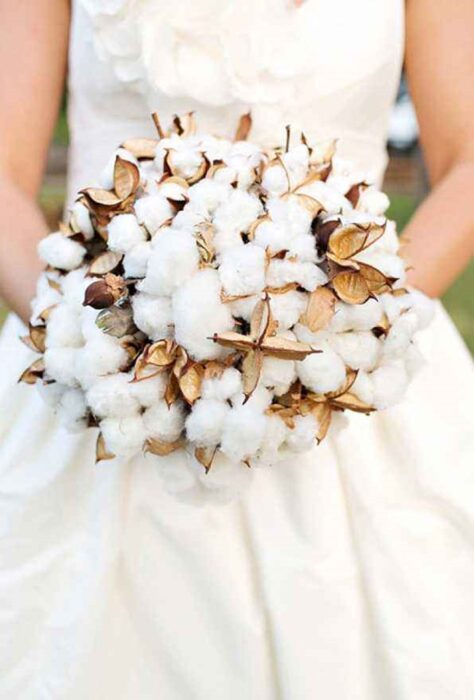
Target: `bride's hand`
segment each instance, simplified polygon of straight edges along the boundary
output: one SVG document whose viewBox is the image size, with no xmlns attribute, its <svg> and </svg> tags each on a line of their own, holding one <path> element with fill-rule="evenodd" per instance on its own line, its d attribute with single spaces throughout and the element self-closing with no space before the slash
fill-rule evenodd
<svg viewBox="0 0 474 700">
<path fill-rule="evenodd" d="M 421 141 L 433 190 L 418 211 L 404 233 L 408 258 L 413 267 L 410 273 L 410 282 L 433 296 L 441 295 L 456 278 L 469 261 L 474 251 L 474 84 L 472 77 L 474 70 L 474 5 L 472 0 L 436 0 L 407 0 L 407 43 L 406 62 L 408 78 L 420 125 Z"/>
<path fill-rule="evenodd" d="M 37 241 L 46 231 L 46 226 L 36 202 L 43 174 L 49 144 L 56 119 L 63 88 L 66 65 L 69 18 L 69 3 L 65 0 L 37 0 L 33 2 L 0 0 L 0 92 L 2 96 L 0 114 L 0 297 L 25 320 L 29 315 L 29 303 L 33 295 L 36 281 L 41 265 L 36 254 Z"/>
</svg>

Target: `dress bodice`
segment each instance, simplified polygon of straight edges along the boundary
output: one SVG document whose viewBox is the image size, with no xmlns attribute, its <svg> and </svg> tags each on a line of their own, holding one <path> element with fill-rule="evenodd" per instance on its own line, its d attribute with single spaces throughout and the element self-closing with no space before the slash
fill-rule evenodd
<svg viewBox="0 0 474 700">
<path fill-rule="evenodd" d="M 74 0 L 70 55 L 70 115 L 71 141 L 69 189 L 71 193 L 94 180 L 113 149 L 126 137 L 155 133 L 149 114 L 156 109 L 166 124 L 174 113 L 196 110 L 200 128 L 225 135 L 233 134 L 239 115 L 251 109 L 253 121 L 251 139 L 270 145 L 282 142 L 286 123 L 303 130 L 310 141 L 339 138 L 339 152 L 380 179 L 386 162 L 385 143 L 389 113 L 397 88 L 403 52 L 404 0 L 308 0 L 299 7 L 291 0 L 178 0 Z"/>
</svg>

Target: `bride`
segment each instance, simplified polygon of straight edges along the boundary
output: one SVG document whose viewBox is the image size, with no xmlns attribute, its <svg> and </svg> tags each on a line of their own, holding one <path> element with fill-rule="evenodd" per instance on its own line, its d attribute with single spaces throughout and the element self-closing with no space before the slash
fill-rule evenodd
<svg viewBox="0 0 474 700">
<path fill-rule="evenodd" d="M 347 428 L 296 462 L 257 472 L 245 496 L 225 506 L 191 506 L 166 493 L 153 460 L 115 461 L 92 468 L 95 433 L 66 434 L 32 389 L 16 383 L 30 352 L 19 343 L 39 268 L 34 247 L 46 229 L 35 202 L 68 65 L 70 134 L 69 196 L 96 178 L 111 152 L 125 137 L 153 134 L 149 113 L 157 108 L 164 123 L 174 114 L 196 109 L 201 128 L 231 135 L 240 114 L 252 109 L 252 139 L 265 144 L 280 141 L 286 123 L 303 129 L 310 141 L 339 137 L 339 152 L 381 181 L 386 162 L 385 141 L 389 113 L 405 59 L 433 190 L 408 227 L 406 238 L 412 262 L 411 282 L 436 298 L 454 280 L 469 258 L 474 226 L 474 8 L 471 0 L 383 0 L 72 0 L 0 1 L 0 205 L 0 293 L 13 309 L 0 338 L 0 615 L 1 619 L 0 698 L 41 699 L 277 700 L 467 700 L 474 697 L 474 460 L 470 404 L 474 391 L 473 374 L 467 351 L 439 303 L 435 321 L 422 338 L 427 363 L 402 405 L 368 419 L 353 415 Z"/>
</svg>

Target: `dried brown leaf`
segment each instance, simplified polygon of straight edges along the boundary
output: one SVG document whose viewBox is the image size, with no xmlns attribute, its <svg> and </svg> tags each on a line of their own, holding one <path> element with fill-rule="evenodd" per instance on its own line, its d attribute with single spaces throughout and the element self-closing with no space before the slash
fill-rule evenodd
<svg viewBox="0 0 474 700">
<path fill-rule="evenodd" d="M 114 172 L 114 188 L 117 195 L 120 199 L 122 201 L 127 198 L 136 191 L 140 181 L 140 176 L 138 167 L 130 161 L 117 156 L 115 161 Z"/>
<path fill-rule="evenodd" d="M 333 292 L 328 287 L 319 287 L 310 294 L 307 307 L 300 319 L 300 323 L 308 327 L 310 331 L 314 332 L 322 330 L 326 328 L 334 315 L 336 298 Z"/>
<path fill-rule="evenodd" d="M 96 457 L 95 459 L 96 463 L 103 461 L 114 459 L 115 455 L 111 452 L 107 450 L 104 438 L 102 434 L 103 433 L 99 433 L 96 444 Z"/>
<path fill-rule="evenodd" d="M 251 112 L 241 115 L 234 138 L 234 141 L 241 141 L 247 139 L 251 129 L 252 125 L 252 121 Z"/>
<path fill-rule="evenodd" d="M 176 441 L 172 442 L 166 442 L 152 438 L 149 438 L 146 442 L 144 447 L 144 451 L 151 453 L 158 456 L 166 456 L 179 449 L 183 447 L 183 441 L 180 439 Z"/>
</svg>

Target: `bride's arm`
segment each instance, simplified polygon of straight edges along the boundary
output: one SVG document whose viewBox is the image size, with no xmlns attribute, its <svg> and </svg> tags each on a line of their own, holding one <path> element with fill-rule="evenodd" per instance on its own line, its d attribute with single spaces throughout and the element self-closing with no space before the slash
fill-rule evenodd
<svg viewBox="0 0 474 700">
<path fill-rule="evenodd" d="M 474 0 L 407 0 L 407 47 L 406 62 L 408 78 L 421 128 L 421 141 L 429 174 L 433 189 L 410 223 L 404 234 L 409 259 L 414 268 L 410 273 L 410 281 L 432 296 L 441 295 L 461 272 L 474 252 Z"/>
<path fill-rule="evenodd" d="M 38 239 L 46 232 L 46 226 L 36 202 L 42 178 L 49 143 L 54 126 L 62 93 L 66 64 L 69 18 L 69 3 L 65 0 L 0 0 L 0 249 L 0 297 L 26 320 L 28 316 L 29 302 L 34 292 L 35 282 L 41 267 L 35 250 Z"/>
</svg>

